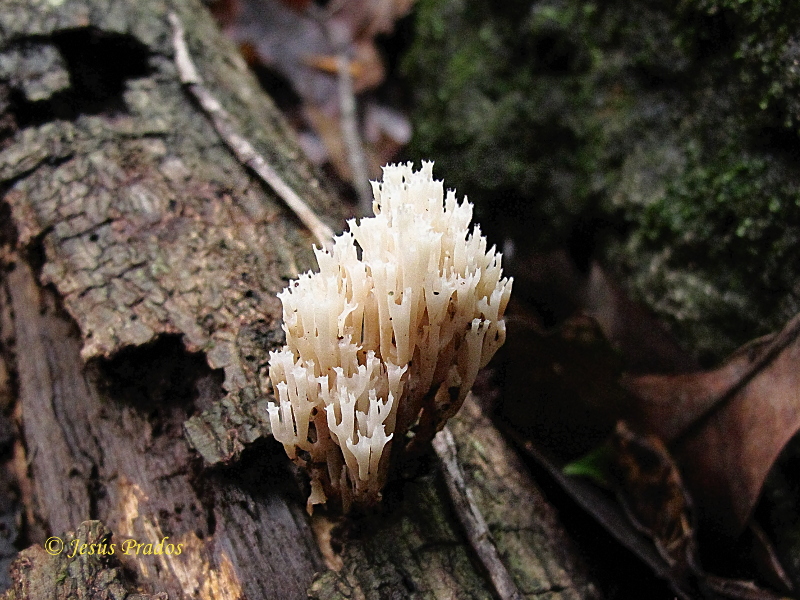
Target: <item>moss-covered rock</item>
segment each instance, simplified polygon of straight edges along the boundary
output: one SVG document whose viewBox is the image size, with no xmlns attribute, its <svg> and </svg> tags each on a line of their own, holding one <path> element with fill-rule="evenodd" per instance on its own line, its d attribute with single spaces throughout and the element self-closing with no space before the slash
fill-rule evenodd
<svg viewBox="0 0 800 600">
<path fill-rule="evenodd" d="M 496 235 L 513 236 L 521 248 L 569 243 L 588 230 L 605 232 L 597 252 L 624 277 L 633 293 L 670 321 L 679 337 L 701 358 L 714 361 L 748 339 L 775 328 L 800 309 L 800 46 L 800 4 L 789 0 L 667 0 L 609 1 L 554 0 L 494 2 L 490 0 L 419 0 L 416 41 L 405 62 L 415 95 L 415 134 L 410 154 L 437 160 L 437 173 L 478 204 L 479 217 Z"/>
</svg>

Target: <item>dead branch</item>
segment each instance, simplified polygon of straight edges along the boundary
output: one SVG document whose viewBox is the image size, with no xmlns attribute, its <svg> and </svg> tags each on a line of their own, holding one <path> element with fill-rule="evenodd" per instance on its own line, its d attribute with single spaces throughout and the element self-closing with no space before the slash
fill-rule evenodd
<svg viewBox="0 0 800 600">
<path fill-rule="evenodd" d="M 448 427 L 444 427 L 434 438 L 432 444 L 442 467 L 443 473 L 453 505 L 471 546 L 486 570 L 499 597 L 503 600 L 522 600 L 523 596 L 517 587 L 502 561 L 492 538 L 486 522 L 476 505 L 466 484 L 463 472 L 458 462 L 454 438 Z"/>
<path fill-rule="evenodd" d="M 175 53 L 175 61 L 181 81 L 207 114 L 222 139 L 240 161 L 251 169 L 268 185 L 273 189 L 300 220 L 314 235 L 321 247 L 329 247 L 334 234 L 332 229 L 322 222 L 313 211 L 280 176 L 266 160 L 248 141 L 236 132 L 232 124 L 231 116 L 204 85 L 191 58 L 186 44 L 183 26 L 179 18 L 174 12 L 168 16 L 174 32 L 173 42 Z"/>
</svg>

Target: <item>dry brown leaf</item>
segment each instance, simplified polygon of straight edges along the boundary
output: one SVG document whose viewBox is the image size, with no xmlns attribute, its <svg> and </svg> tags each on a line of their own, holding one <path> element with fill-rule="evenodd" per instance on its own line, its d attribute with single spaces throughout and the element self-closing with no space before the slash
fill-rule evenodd
<svg viewBox="0 0 800 600">
<path fill-rule="evenodd" d="M 755 341 L 738 352 L 724 365 L 716 370 L 686 375 L 628 377 L 625 383 L 628 389 L 642 399 L 639 426 L 665 439 L 670 445 L 683 470 L 685 480 L 697 504 L 702 523 L 714 533 L 734 539 L 741 534 L 759 496 L 766 476 L 785 444 L 800 428 L 800 319 L 798 315 L 777 335 Z"/>
<path fill-rule="evenodd" d="M 628 495 L 645 493 L 653 489 L 667 500 L 672 514 L 679 517 L 678 535 L 667 534 L 664 539 L 676 541 L 675 550 L 687 550 L 684 570 L 677 569 L 674 560 L 657 551 L 653 542 L 653 525 L 659 530 L 666 522 L 656 515 L 655 519 L 640 516 L 632 521 L 630 509 L 623 513 L 619 502 L 583 478 L 565 475 L 562 464 L 531 440 L 526 440 L 513 429 L 506 428 L 506 433 L 518 444 L 522 451 L 540 465 L 577 504 L 601 524 L 611 536 L 632 552 L 659 577 L 668 582 L 673 589 L 676 598 L 683 600 L 788 600 L 784 596 L 768 591 L 752 582 L 715 576 L 705 572 L 693 552 L 694 543 L 680 532 L 691 534 L 679 522 L 688 511 L 688 498 L 675 478 L 677 474 L 666 450 L 653 448 L 650 443 L 638 436 L 637 449 L 628 457 L 639 456 L 633 462 L 643 459 L 645 463 L 656 454 L 653 466 L 641 464 L 633 470 L 646 472 L 639 484 L 633 483 L 637 478 L 627 481 L 617 481 L 624 489 L 617 491 Z M 781 582 L 777 582 L 779 590 L 786 586 Z M 649 528 L 642 521 L 650 521 Z"/>
<path fill-rule="evenodd" d="M 776 599 L 782 597 L 757 586 L 754 582 L 716 576 L 706 572 L 700 562 L 693 518 L 694 509 L 690 494 L 684 486 L 681 473 L 672 455 L 658 436 L 638 434 L 623 421 L 619 421 L 610 440 L 612 450 L 612 468 L 615 478 L 617 496 L 631 523 L 651 540 L 669 567 L 672 576 L 685 587 L 691 587 L 691 581 L 696 580 L 705 596 L 729 598 L 733 600 Z M 752 523 L 749 530 L 752 536 L 751 549 L 753 554 L 762 553 L 755 564 L 759 572 L 774 588 L 783 592 L 791 592 L 792 586 L 763 531 Z"/>
<path fill-rule="evenodd" d="M 301 110 L 295 112 L 316 135 L 305 134 L 301 145 L 318 165 L 328 161 L 342 180 L 353 183 L 360 197 L 369 197 L 369 188 L 357 184 L 369 178 L 379 178 L 381 166 L 392 160 L 399 149 L 398 139 L 384 136 L 374 143 L 364 143 L 365 132 L 357 133 L 366 124 L 360 124 L 356 111 L 350 108 L 356 101 L 355 95 L 377 87 L 386 77 L 384 62 L 374 40 L 375 35 L 391 31 L 396 21 L 410 10 L 414 0 L 349 0 L 345 2 L 330 2 L 324 9 L 315 3 L 297 0 L 217 0 L 218 17 L 228 36 L 237 42 L 251 65 L 265 67 L 281 75 L 272 85 L 280 86 L 282 77 L 289 82 L 291 90 L 273 89 L 271 93 L 299 97 Z M 342 60 L 347 61 L 351 83 L 340 77 L 339 66 Z"/>
<path fill-rule="evenodd" d="M 335 75 L 323 72 L 306 64 L 307 57 L 314 56 L 334 55 L 335 51 L 325 34 L 320 23 L 304 13 L 298 12 L 278 0 L 238 0 L 238 6 L 233 19 L 225 24 L 225 33 L 239 45 L 248 44 L 257 60 L 276 71 L 288 79 L 295 91 L 304 101 L 320 106 L 329 104 L 333 107 L 338 106 Z"/>
<path fill-rule="evenodd" d="M 615 497 L 598 488 L 594 483 L 583 478 L 566 475 L 563 469 L 563 464 L 532 440 L 527 440 L 512 428 L 505 428 L 506 433 L 526 455 L 540 465 L 575 502 L 581 508 L 601 525 L 616 541 L 629 550 L 659 578 L 667 582 L 673 590 L 676 598 L 682 600 L 698 599 L 703 597 L 695 579 L 678 578 L 662 556 L 656 550 L 650 539 L 640 529 L 635 527 L 624 513 Z"/>
<path fill-rule="evenodd" d="M 697 368 L 687 352 L 679 347 L 663 323 L 648 309 L 627 296 L 622 286 L 611 277 L 598 262 L 590 261 L 585 269 L 578 268 L 570 254 L 563 249 L 545 253 L 539 252 L 525 253 L 509 261 L 509 270 L 515 278 L 515 297 L 538 311 L 551 324 L 558 323 L 579 311 L 591 315 L 613 347 L 623 355 L 626 370 L 641 373 L 671 373 L 692 371 Z"/>
<path fill-rule="evenodd" d="M 692 521 L 692 506 L 677 466 L 661 440 L 656 435 L 640 435 L 631 430 L 624 421 L 619 421 L 611 438 L 615 472 L 620 500 L 633 524 L 652 539 L 660 554 L 679 578 L 684 578 L 688 573 L 697 569 L 695 533 Z"/>
<path fill-rule="evenodd" d="M 755 520 L 751 518 L 744 536 L 750 559 L 756 570 L 774 589 L 790 594 L 794 589 L 794 585 L 783 566 L 772 542 L 768 537 L 766 533 Z"/>
<path fill-rule="evenodd" d="M 219 0 L 218 13 L 227 34 L 240 45 L 247 44 L 253 49 L 260 62 L 276 70 L 290 81 L 295 90 L 304 101 L 330 113 L 338 112 L 338 103 L 335 62 L 342 49 L 337 44 L 344 43 L 349 56 L 353 62 L 356 92 L 373 88 L 382 82 L 385 75 L 382 62 L 374 43 L 374 35 L 391 31 L 395 21 L 409 11 L 414 0 L 349 0 L 340 4 L 329 16 L 317 18 L 307 10 L 297 10 L 310 3 L 289 3 L 279 0 Z"/>
<path fill-rule="evenodd" d="M 621 382 L 641 400 L 642 411 L 636 423 L 643 429 L 654 433 L 668 442 L 674 440 L 702 415 L 711 409 L 729 389 L 747 373 L 763 342 L 757 341 L 738 351 L 716 370 L 672 375 L 651 374 L 641 375 L 625 375 Z"/>
<path fill-rule="evenodd" d="M 338 113 L 332 114 L 318 108 L 312 104 L 306 104 L 303 111 L 303 115 L 321 141 L 327 153 L 325 159 L 331 163 L 339 177 L 346 181 L 352 181 L 352 172 L 345 142 L 341 134 L 341 125 Z"/>
<path fill-rule="evenodd" d="M 508 340 L 502 352 L 505 358 L 504 415 L 521 433 L 536 439 L 562 458 L 572 457 L 605 439 L 618 419 L 629 419 L 637 409 L 618 381 L 623 370 L 674 372 L 691 368 L 691 362 L 669 337 L 663 325 L 644 308 L 631 300 L 597 263 L 590 262 L 586 270 L 580 270 L 566 251 L 558 250 L 547 253 L 527 253 L 511 261 L 510 272 L 515 276 L 515 297 L 509 310 Z"/>
<path fill-rule="evenodd" d="M 353 82 L 354 93 L 359 93 L 363 91 L 377 87 L 385 78 L 385 70 L 380 56 L 375 46 L 370 42 L 361 41 L 353 44 L 354 58 L 350 61 L 348 66 Z M 336 76 L 338 72 L 338 57 L 334 55 L 323 55 L 309 54 L 303 57 L 303 61 L 306 65 L 325 73 Z"/>
<path fill-rule="evenodd" d="M 766 476 L 784 445 L 800 427 L 800 316 L 778 334 L 751 342 L 716 370 L 667 375 L 619 375 L 620 370 L 632 367 L 681 371 L 692 365 L 670 342 L 657 340 L 665 329 L 634 304 L 597 265 L 590 264 L 586 272 L 577 272 L 563 252 L 552 255 L 531 255 L 515 263 L 520 295 L 544 317 L 552 312 L 560 325 L 546 333 L 527 307 L 510 317 L 506 362 L 506 386 L 501 415 L 526 439 L 533 439 L 563 458 L 579 448 L 583 440 L 596 439 L 601 430 L 609 431 L 609 419 L 628 418 L 637 429 L 654 434 L 668 442 L 683 473 L 683 481 L 693 497 L 703 532 L 724 540 L 737 539 L 748 519 Z M 628 513 L 649 513 L 653 519 L 637 518 L 638 523 L 650 522 L 647 533 L 665 549 L 681 550 L 691 537 L 670 508 L 681 495 L 661 496 L 662 501 Z M 702 580 L 715 597 L 744 598 L 773 596 L 746 583 L 703 576 Z M 773 553 L 758 568 L 777 589 L 789 588 Z M 630 479 L 645 489 L 629 494 L 631 505 L 648 496 L 659 481 L 632 475 Z M 632 461 L 632 473 L 642 475 L 641 462 Z M 566 316 L 580 310 L 592 313 L 576 318 Z M 769 546 L 761 545 L 762 554 L 769 555 Z"/>
<path fill-rule="evenodd" d="M 352 33 L 351 39 L 372 39 L 375 35 L 391 32 L 397 20 L 408 13 L 416 0 L 348 0 L 341 4 L 336 16 L 341 23 L 347 25 Z"/>
</svg>

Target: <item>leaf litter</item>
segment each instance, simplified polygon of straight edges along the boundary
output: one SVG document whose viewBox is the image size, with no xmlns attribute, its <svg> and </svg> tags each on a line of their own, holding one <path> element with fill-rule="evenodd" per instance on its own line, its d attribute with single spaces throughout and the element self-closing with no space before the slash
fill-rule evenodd
<svg viewBox="0 0 800 600">
<path fill-rule="evenodd" d="M 331 164 L 337 176 L 358 190 L 362 180 L 355 158 L 363 147 L 366 176 L 378 180 L 383 165 L 389 163 L 410 139 L 411 129 L 409 121 L 398 107 L 379 102 L 373 93 L 386 79 L 385 60 L 376 42 L 376 36 L 390 33 L 398 20 L 410 12 L 414 0 L 332 0 L 323 6 L 308 0 L 218 0 L 214 5 L 216 18 L 228 36 L 241 47 L 251 66 L 278 75 L 270 78 L 270 94 L 295 98 L 300 101 L 292 110 L 301 145 L 310 159 L 317 164 Z M 345 60 L 350 87 L 343 92 L 339 59 Z M 352 125 L 358 140 L 348 145 L 348 119 L 355 121 Z M 356 115 L 348 115 L 348 105 L 356 103 Z"/>
<path fill-rule="evenodd" d="M 752 516 L 767 477 L 782 450 L 800 428 L 800 315 L 778 333 L 750 342 L 716 369 L 700 370 L 675 360 L 671 349 L 659 348 L 666 360 L 647 369 L 629 370 L 637 346 L 630 340 L 647 340 L 653 325 L 635 310 L 607 275 L 586 274 L 561 275 L 574 309 L 570 315 L 548 330 L 524 299 L 515 308 L 522 327 L 509 327 L 509 349 L 505 356 L 506 398 L 499 411 L 523 449 L 552 472 L 567 461 L 566 473 L 586 476 L 613 491 L 613 498 L 602 494 L 587 501 L 585 483 L 559 472 L 559 483 L 683 597 L 766 598 L 782 597 L 764 589 L 766 584 L 783 595 L 796 587 L 784 570 L 772 544 Z M 747 548 L 751 571 L 764 585 L 709 574 L 701 565 L 700 557 L 733 548 Z M 640 536 L 649 540 L 658 557 L 642 551 Z M 577 326 L 584 335 L 574 335 Z"/>
</svg>

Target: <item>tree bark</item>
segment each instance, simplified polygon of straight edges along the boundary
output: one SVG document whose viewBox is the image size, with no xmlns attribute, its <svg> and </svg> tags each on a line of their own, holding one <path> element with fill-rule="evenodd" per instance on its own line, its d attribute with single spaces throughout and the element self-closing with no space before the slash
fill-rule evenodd
<svg viewBox="0 0 800 600">
<path fill-rule="evenodd" d="M 237 161 L 177 79 L 167 15 L 175 11 L 186 28 L 189 48 L 207 87 L 232 114 L 236 126 L 290 186 L 333 225 L 339 220 L 334 200 L 303 156 L 273 104 L 264 96 L 233 47 L 218 32 L 204 7 L 195 0 L 48 0 L 10 0 L 0 6 L 0 124 L 6 136 L 0 145 L 0 394 L 18 417 L 19 437 L 5 467 L 16 476 L 23 526 L 18 543 L 34 543 L 14 562 L 9 598 L 275 598 L 492 597 L 487 580 L 476 566 L 433 465 L 390 489 L 379 513 L 340 521 L 331 545 L 324 516 L 310 519 L 286 457 L 269 436 L 265 383 L 268 352 L 282 343 L 278 293 L 294 275 L 313 266 L 312 238 L 269 188 Z M 453 425 L 460 456 L 499 549 L 519 587 L 529 596 L 579 598 L 599 595 L 549 506 L 523 467 L 474 404 Z M 116 544 L 112 554 L 68 554 L 83 544 Z M 55 552 L 51 535 L 65 543 L 63 552 Z"/>
</svg>

